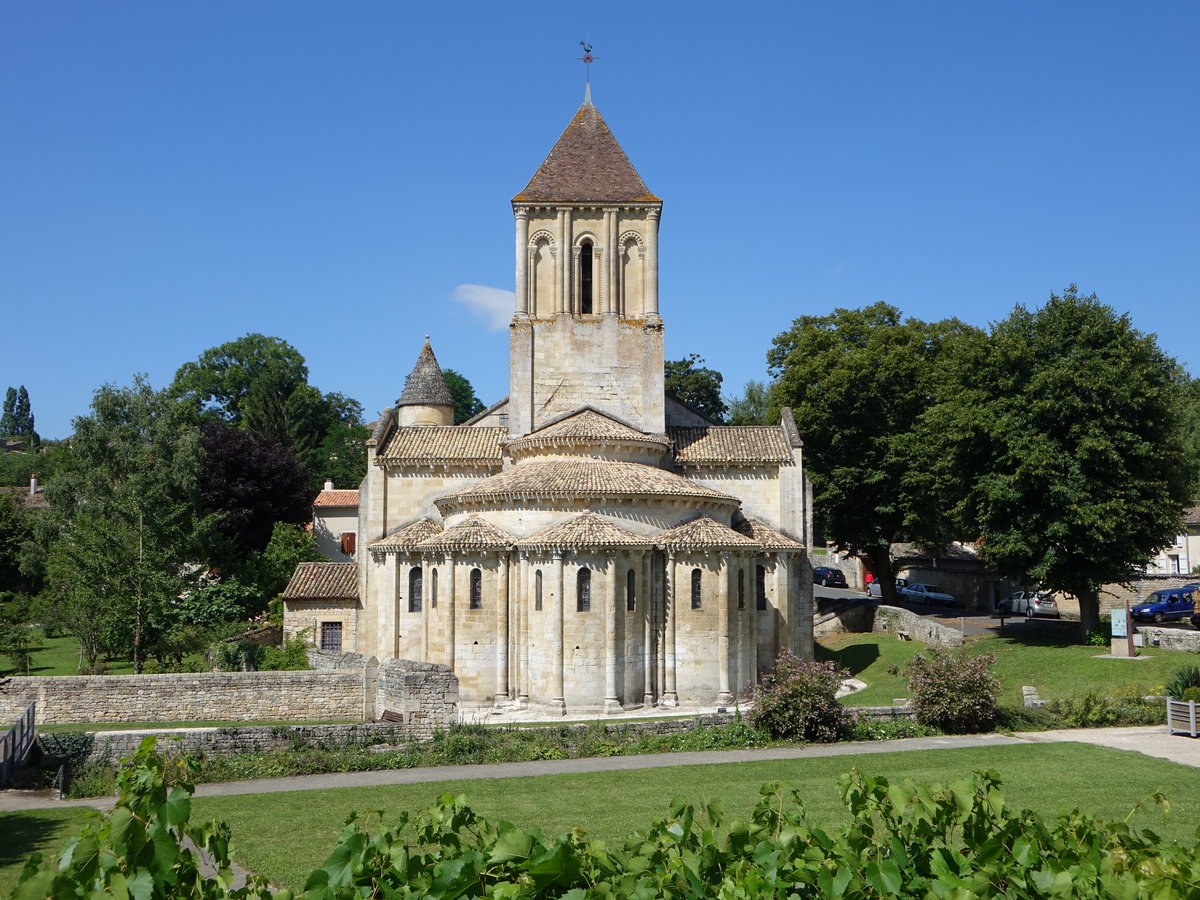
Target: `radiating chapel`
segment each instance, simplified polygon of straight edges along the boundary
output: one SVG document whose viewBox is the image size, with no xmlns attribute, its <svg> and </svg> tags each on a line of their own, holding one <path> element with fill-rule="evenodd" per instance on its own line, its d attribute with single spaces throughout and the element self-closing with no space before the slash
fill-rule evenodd
<svg viewBox="0 0 1200 900">
<path fill-rule="evenodd" d="M 813 616 L 810 562 L 811 491 L 803 469 L 802 443 L 789 410 L 776 426 L 719 426 L 664 392 L 663 311 L 659 303 L 658 236 L 662 204 L 637 173 L 588 96 L 525 189 L 514 200 L 517 298 L 509 336 L 509 395 L 469 422 L 454 426 L 452 399 L 429 341 L 423 345 L 396 407 L 385 411 L 367 442 L 368 472 L 359 489 L 356 562 L 302 566 L 285 594 L 288 631 L 309 627 L 317 641 L 332 633 L 343 650 L 447 664 L 455 671 L 464 705 L 539 706 L 551 711 L 616 712 L 633 707 L 725 704 L 747 691 L 783 650 L 811 657 Z"/>
</svg>

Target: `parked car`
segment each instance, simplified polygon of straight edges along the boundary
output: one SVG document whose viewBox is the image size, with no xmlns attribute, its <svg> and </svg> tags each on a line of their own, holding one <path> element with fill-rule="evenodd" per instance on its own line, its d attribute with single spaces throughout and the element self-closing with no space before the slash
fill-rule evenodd
<svg viewBox="0 0 1200 900">
<path fill-rule="evenodd" d="M 940 591 L 935 585 L 919 583 L 911 583 L 897 592 L 906 599 L 924 603 L 949 605 L 957 602 L 954 596 Z"/>
<path fill-rule="evenodd" d="M 1195 612 L 1195 600 L 1196 592 L 1194 588 L 1186 587 L 1185 588 L 1161 590 L 1153 592 L 1146 598 L 1146 602 L 1132 607 L 1131 614 L 1136 621 L 1152 621 L 1159 624 L 1164 621 L 1190 618 Z"/>
<path fill-rule="evenodd" d="M 831 586 L 843 588 L 848 587 L 844 574 L 840 569 L 823 566 L 819 566 L 813 568 L 813 583 L 825 586 Z"/>
<path fill-rule="evenodd" d="M 867 593 L 870 598 L 882 598 L 882 590 L 881 583 L 877 579 L 867 586 Z M 908 585 L 908 579 L 895 579 L 896 591 L 898 595 L 902 589 Z"/>
<path fill-rule="evenodd" d="M 1061 614 L 1057 606 L 1057 602 L 1051 594 L 1037 591 L 1017 591 L 998 602 L 997 610 L 1001 616 L 1012 616 L 1023 615 L 1029 617 L 1039 616 L 1061 618 Z"/>
</svg>

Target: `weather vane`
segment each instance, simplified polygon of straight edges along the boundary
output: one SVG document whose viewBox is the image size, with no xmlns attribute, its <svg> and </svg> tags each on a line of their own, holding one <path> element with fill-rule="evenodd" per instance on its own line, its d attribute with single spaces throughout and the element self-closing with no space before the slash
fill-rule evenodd
<svg viewBox="0 0 1200 900">
<path fill-rule="evenodd" d="M 576 58 L 585 63 L 585 81 L 590 84 L 590 64 L 597 58 L 592 55 L 592 45 L 586 39 L 579 42 L 584 51 L 584 56 Z"/>
</svg>

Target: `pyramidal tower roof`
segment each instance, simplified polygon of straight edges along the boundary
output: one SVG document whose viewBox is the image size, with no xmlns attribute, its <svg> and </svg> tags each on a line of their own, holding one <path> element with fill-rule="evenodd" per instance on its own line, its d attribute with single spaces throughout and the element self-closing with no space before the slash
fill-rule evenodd
<svg viewBox="0 0 1200 900">
<path fill-rule="evenodd" d="M 432 349 L 427 335 L 425 342 L 416 363 L 407 378 L 403 392 L 396 406 L 420 405 L 427 406 L 445 405 L 453 407 L 454 401 Z"/>
<path fill-rule="evenodd" d="M 636 171 L 591 100 L 589 91 L 587 98 L 524 190 L 512 199 L 514 203 L 597 202 L 660 202 L 660 198 L 652 194 Z"/>
</svg>

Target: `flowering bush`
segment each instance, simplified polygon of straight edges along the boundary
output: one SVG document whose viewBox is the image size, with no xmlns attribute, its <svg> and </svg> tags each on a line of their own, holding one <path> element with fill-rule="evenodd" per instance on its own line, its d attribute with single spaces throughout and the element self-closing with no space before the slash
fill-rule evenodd
<svg viewBox="0 0 1200 900">
<path fill-rule="evenodd" d="M 910 697 L 918 722 L 941 729 L 948 733 L 976 733 L 992 730 L 997 720 L 997 694 L 1000 686 L 993 670 L 995 659 L 991 653 L 970 657 L 964 648 L 954 654 L 934 647 L 912 658 L 906 667 Z"/>
<path fill-rule="evenodd" d="M 830 742 L 842 739 L 849 729 L 850 719 L 848 712 L 836 698 L 837 691 L 849 673 L 836 667 L 834 663 L 803 660 L 786 652 L 777 659 L 774 672 L 765 675 L 753 694 L 754 709 L 750 716 L 752 725 L 780 738 Z"/>
</svg>

